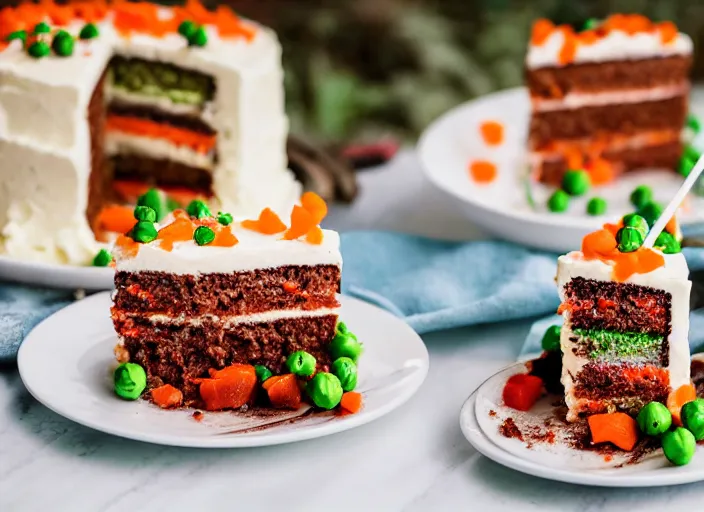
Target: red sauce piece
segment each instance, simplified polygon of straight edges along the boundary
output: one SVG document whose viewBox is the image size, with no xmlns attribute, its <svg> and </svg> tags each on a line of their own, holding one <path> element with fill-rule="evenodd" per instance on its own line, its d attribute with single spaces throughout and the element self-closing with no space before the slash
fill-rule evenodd
<svg viewBox="0 0 704 512">
<path fill-rule="evenodd" d="M 543 383 L 541 379 L 533 375 L 525 374 L 517 374 L 510 377 L 504 387 L 502 395 L 505 405 L 514 409 L 521 411 L 528 411 L 535 404 L 542 394 L 543 390 Z"/>
</svg>

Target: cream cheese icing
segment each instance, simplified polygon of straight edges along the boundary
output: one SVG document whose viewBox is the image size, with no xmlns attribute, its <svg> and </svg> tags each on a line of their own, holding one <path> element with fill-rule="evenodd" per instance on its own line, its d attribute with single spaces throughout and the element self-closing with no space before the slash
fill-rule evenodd
<svg viewBox="0 0 704 512">
<path fill-rule="evenodd" d="M 175 33 L 161 38 L 137 33 L 125 39 L 116 32 L 109 17 L 99 25 L 100 37 L 87 41 L 78 41 L 71 57 L 50 56 L 34 60 L 16 40 L 0 52 L 0 178 L 4 185 L 0 191 L 0 226 L 3 252 L 17 258 L 75 264 L 87 264 L 99 247 L 86 220 L 90 155 L 90 132 L 86 111 L 94 89 L 113 54 L 165 61 L 184 68 L 198 70 L 213 76 L 217 83 L 215 98 L 200 115 L 217 130 L 217 164 L 211 164 L 214 190 L 220 207 L 237 215 L 252 216 L 268 205 L 277 211 L 287 211 L 300 195 L 300 186 L 287 168 L 286 145 L 288 122 L 284 111 L 283 80 L 280 46 L 274 32 L 251 22 L 243 22 L 256 29 L 252 42 L 237 38 L 221 38 L 216 28 L 208 25 L 208 45 L 202 48 L 188 47 L 184 38 Z M 151 152 L 174 154 L 183 163 L 203 164 L 200 157 L 152 144 Z M 79 31 L 84 22 L 75 22 L 66 29 L 74 34 Z M 128 142 L 114 140 L 107 145 L 109 149 Z M 145 149 L 132 140 L 133 151 Z M 170 9 L 164 9 L 161 16 L 170 16 Z"/>
<path fill-rule="evenodd" d="M 577 48 L 574 60 L 569 64 L 578 64 L 582 63 L 645 59 L 649 58 L 691 54 L 693 50 L 693 44 L 691 39 L 688 35 L 681 33 L 670 43 L 664 44 L 661 40 L 661 36 L 657 31 L 641 32 L 632 34 L 619 30 L 612 30 L 607 36 L 598 40 L 591 44 L 581 44 Z M 559 57 L 565 41 L 565 37 L 562 31 L 556 30 L 540 45 L 530 44 L 525 62 L 527 68 L 532 69 L 547 67 L 563 67 Z"/>
<path fill-rule="evenodd" d="M 688 338 L 689 324 L 689 302 L 691 283 L 688 279 L 689 272 L 685 257 L 680 253 L 675 254 L 663 254 L 665 265 L 645 274 L 634 274 L 624 282 L 665 291 L 671 295 L 671 330 L 668 338 L 669 350 L 669 366 L 670 386 L 674 389 L 690 383 L 690 355 Z M 575 277 L 607 282 L 612 280 L 613 265 L 599 260 L 586 260 L 581 252 L 573 252 L 559 257 L 556 281 L 561 302 L 566 300 L 564 288 Z M 564 324 L 561 334 L 561 345 L 563 356 L 562 383 L 565 388 L 565 399 L 569 408 L 573 407 L 578 400 L 574 395 L 574 378 L 589 360 L 574 354 L 572 350 L 570 313 L 566 309 L 563 313 Z M 574 415 L 568 415 L 568 419 L 575 420 Z"/>
</svg>

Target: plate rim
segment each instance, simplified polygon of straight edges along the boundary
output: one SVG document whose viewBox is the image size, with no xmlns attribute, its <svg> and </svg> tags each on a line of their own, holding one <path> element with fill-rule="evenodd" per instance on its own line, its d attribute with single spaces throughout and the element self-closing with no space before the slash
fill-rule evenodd
<svg viewBox="0 0 704 512">
<path fill-rule="evenodd" d="M 475 404 L 479 391 L 489 380 L 506 371 L 518 366 L 524 366 L 526 362 L 515 362 L 500 369 L 485 379 L 467 398 L 460 409 L 459 422 L 462 433 L 467 440 L 480 454 L 501 465 L 522 473 L 544 479 L 585 486 L 619 488 L 657 487 L 688 484 L 704 480 L 704 468 L 698 473 L 694 471 L 678 471 L 685 468 L 667 467 L 668 474 L 644 472 L 640 473 L 628 472 L 618 475 L 617 470 L 609 469 L 609 474 L 600 474 L 595 470 L 576 469 L 572 471 L 546 466 L 517 456 L 501 448 L 486 435 L 479 424 L 475 411 Z M 699 456 L 704 456 L 701 451 Z"/>
<path fill-rule="evenodd" d="M 367 414 L 349 415 L 344 420 L 321 424 L 281 434 L 248 434 L 218 437 L 191 437 L 182 434 L 168 435 L 160 435 L 148 433 L 130 433 L 120 429 L 91 420 L 86 420 L 64 407 L 57 407 L 53 401 L 47 400 L 27 383 L 23 369 L 27 367 L 26 357 L 26 341 L 43 325 L 69 308 L 85 307 L 84 303 L 101 300 L 110 295 L 111 291 L 102 291 L 75 302 L 49 316 L 32 329 L 20 346 L 17 358 L 17 366 L 21 381 L 29 393 L 41 404 L 57 414 L 75 423 L 96 431 L 122 438 L 159 445 L 194 448 L 245 448 L 285 444 L 324 437 L 352 429 L 372 422 L 388 414 L 404 404 L 417 393 L 427 378 L 430 366 L 430 360 L 427 347 L 420 336 L 400 318 L 385 310 L 374 305 L 347 295 L 339 295 L 340 301 L 356 303 L 364 307 L 371 308 L 397 322 L 399 328 L 404 329 L 415 338 L 422 356 L 419 360 L 422 364 L 418 366 L 416 371 L 393 385 L 399 388 L 391 400 Z"/>
<path fill-rule="evenodd" d="M 6 280 L 20 284 L 29 284 L 68 290 L 75 289 L 83 289 L 93 291 L 105 291 L 113 287 L 114 277 L 114 270 L 110 267 L 102 267 L 74 265 L 30 260 L 23 260 L 9 256 L 5 254 L 0 254 L 0 272 Z M 23 274 L 32 272 L 41 277 L 33 279 L 27 279 L 10 275 L 10 272 L 18 271 Z"/>
</svg>

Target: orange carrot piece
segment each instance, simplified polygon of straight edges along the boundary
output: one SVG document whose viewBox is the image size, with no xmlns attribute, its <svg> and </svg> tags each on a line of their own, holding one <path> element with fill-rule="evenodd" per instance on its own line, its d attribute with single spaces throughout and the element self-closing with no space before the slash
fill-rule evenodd
<svg viewBox="0 0 704 512">
<path fill-rule="evenodd" d="M 284 377 L 284 375 L 280 375 L 278 376 L 273 376 L 263 382 L 262 386 L 265 391 L 267 391 L 275 384 Z"/>
<path fill-rule="evenodd" d="M 216 230 L 215 235 L 213 242 L 211 242 L 210 246 L 227 247 L 231 247 L 235 245 L 239 242 L 236 236 L 231 231 L 230 227 L 222 227 Z"/>
<path fill-rule="evenodd" d="M 242 373 L 247 373 L 253 370 L 253 366 L 245 364 L 241 364 L 235 363 L 220 370 L 210 369 L 208 371 L 210 378 L 217 379 L 232 377 L 238 377 Z"/>
<path fill-rule="evenodd" d="M 320 245 L 323 240 L 323 230 L 318 226 L 316 226 L 308 232 L 306 236 L 306 241 L 311 244 L 316 245 Z"/>
<path fill-rule="evenodd" d="M 180 406 L 183 400 L 183 396 L 182 392 L 170 384 L 166 384 L 152 390 L 151 393 L 152 398 L 155 404 L 162 408 L 171 408 Z"/>
<path fill-rule="evenodd" d="M 682 425 L 680 414 L 683 406 L 687 403 L 693 401 L 697 398 L 695 388 L 692 384 L 688 384 L 679 387 L 679 388 L 670 392 L 667 399 L 666 404 L 673 418 L 673 424 L 680 426 Z"/>
<path fill-rule="evenodd" d="M 490 183 L 497 177 L 497 168 L 492 162 L 481 160 L 476 161 L 472 161 L 469 166 L 469 172 L 472 179 L 478 183 Z"/>
<path fill-rule="evenodd" d="M 305 235 L 316 226 L 315 218 L 305 209 L 299 205 L 294 205 L 291 217 L 291 223 L 289 228 L 284 235 L 284 239 L 289 240 L 293 240 Z"/>
<path fill-rule="evenodd" d="M 554 24 L 550 21 L 546 19 L 538 19 L 533 25 L 532 29 L 531 38 L 531 44 L 535 46 L 540 46 L 544 44 L 548 37 L 552 34 L 555 29 Z"/>
<path fill-rule="evenodd" d="M 480 133 L 485 143 L 490 146 L 496 146 L 501 144 L 504 139 L 504 128 L 501 123 L 494 121 L 486 121 L 480 124 Z"/>
<path fill-rule="evenodd" d="M 156 239 L 161 240 L 160 248 L 166 251 L 171 251 L 175 242 L 181 242 L 191 240 L 196 227 L 189 218 L 178 216 L 172 223 L 167 225 L 158 231 Z"/>
<path fill-rule="evenodd" d="M 571 63 L 574 59 L 577 51 L 578 39 L 572 28 L 568 26 L 563 26 L 562 30 L 564 37 L 563 45 L 558 55 L 559 62 L 564 65 Z"/>
<path fill-rule="evenodd" d="M 268 386 L 266 388 L 271 405 L 276 408 L 283 408 L 296 410 L 300 407 L 301 401 L 301 392 L 295 375 L 291 374 L 287 374 L 281 376 Z M 271 377 L 264 382 L 268 382 L 274 378 Z"/>
<path fill-rule="evenodd" d="M 588 417 L 588 421 L 593 443 L 597 444 L 609 442 L 626 451 L 631 451 L 635 446 L 638 440 L 638 428 L 636 420 L 627 414 L 620 412 L 605 414 L 596 414 Z"/>
<path fill-rule="evenodd" d="M 258 220 L 246 220 L 241 223 L 244 228 L 264 234 L 270 235 L 282 232 L 286 230 L 286 225 L 281 220 L 276 213 L 269 208 L 265 208 L 260 214 Z"/>
<path fill-rule="evenodd" d="M 133 209 L 125 206 L 117 205 L 110 205 L 103 208 L 98 215 L 97 220 L 99 229 L 103 231 L 120 233 L 123 234 L 131 230 L 136 223 L 133 213 Z"/>
<path fill-rule="evenodd" d="M 137 255 L 139 251 L 140 244 L 136 242 L 132 239 L 122 234 L 118 236 L 118 237 L 115 243 L 116 246 L 120 248 L 125 256 L 133 257 Z"/>
<path fill-rule="evenodd" d="M 342 398 L 340 404 L 341 408 L 350 413 L 354 414 L 360 411 L 363 405 L 363 397 L 361 393 L 355 392 L 347 392 L 342 395 Z"/>
<path fill-rule="evenodd" d="M 313 192 L 305 192 L 301 198 L 301 206 L 312 215 L 317 225 L 326 217 L 328 210 L 325 201 L 319 196 Z"/>
<path fill-rule="evenodd" d="M 588 234 L 583 238 L 582 247 L 582 251 L 586 259 L 596 259 L 602 256 L 616 254 L 618 243 L 614 235 L 609 231 L 605 229 L 601 229 Z"/>
<path fill-rule="evenodd" d="M 253 397 L 257 381 L 254 367 L 249 365 L 235 365 L 221 370 L 222 377 L 216 378 L 204 379 L 200 380 L 199 392 L 206 406 L 206 410 L 236 409 L 251 401 Z"/>
</svg>

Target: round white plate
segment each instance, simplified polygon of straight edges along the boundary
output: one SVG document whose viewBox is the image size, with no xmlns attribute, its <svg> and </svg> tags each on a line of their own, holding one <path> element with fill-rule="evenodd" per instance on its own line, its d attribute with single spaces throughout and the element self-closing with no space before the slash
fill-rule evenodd
<svg viewBox="0 0 704 512">
<path fill-rule="evenodd" d="M 704 480 L 704 448 L 698 445 L 696 454 L 688 465 L 680 467 L 671 466 L 659 449 L 649 454 L 637 463 L 616 467 L 628 457 L 614 455 L 613 459 L 607 462 L 602 455 L 594 452 L 575 450 L 557 440 L 554 444 L 534 443 L 530 449 L 524 441 L 505 437 L 499 433 L 499 427 L 506 417 L 513 417 L 520 428 L 527 423 L 541 425 L 549 407 L 550 397 L 541 400 L 528 413 L 521 413 L 502 405 L 501 393 L 506 380 L 513 374 L 526 372 L 524 363 L 517 363 L 502 370 L 483 383 L 467 400 L 463 406 L 460 415 L 461 430 L 470 443 L 482 454 L 498 463 L 521 472 L 546 479 L 585 485 L 612 487 L 650 487 L 681 484 Z M 495 411 L 495 416 L 490 416 L 489 411 Z"/>
<path fill-rule="evenodd" d="M 111 302 L 108 291 L 79 301 L 56 313 L 33 329 L 21 346 L 18 356 L 19 373 L 26 387 L 36 399 L 57 413 L 80 424 L 114 435 L 157 444 L 194 447 L 247 447 L 279 444 L 319 437 L 351 429 L 379 418 L 406 402 L 423 383 L 429 368 L 428 352 L 419 336 L 401 320 L 387 312 L 359 300 L 341 296 L 341 318 L 363 343 L 365 350 L 360 363 L 358 390 L 364 394 L 364 407 L 358 414 L 337 417 L 332 413 L 318 413 L 291 421 L 286 420 L 300 415 L 303 411 L 273 418 L 255 417 L 229 411 L 219 412 L 205 412 L 202 421 L 195 421 L 192 416 L 193 410 L 163 410 L 143 400 L 131 402 L 118 399 L 112 391 L 112 372 L 116 365 L 112 351 L 117 341 L 109 314 Z"/>
<path fill-rule="evenodd" d="M 0 280 L 7 280 L 32 285 L 72 289 L 99 290 L 106 290 L 113 288 L 114 270 L 110 267 L 75 266 L 18 260 L 7 256 L 0 256 Z"/>
<path fill-rule="evenodd" d="M 439 188 L 459 200 L 471 220 L 489 233 L 526 245 L 559 252 L 566 252 L 580 247 L 582 237 L 607 222 L 634 210 L 629 201 L 630 192 L 638 185 L 646 183 L 653 187 L 656 199 L 666 204 L 681 184 L 683 179 L 676 173 L 664 171 L 643 171 L 627 173 L 611 184 L 592 188 L 585 197 L 572 199 L 568 213 L 550 213 L 544 204 L 555 188 L 533 183 L 528 186 L 526 141 L 530 115 L 530 105 L 527 90 L 522 87 L 492 94 L 463 104 L 445 114 L 429 126 L 420 139 L 418 153 L 427 177 Z M 469 162 L 481 159 L 489 160 L 497 165 L 498 177 L 490 184 L 478 184 L 471 179 L 468 173 Z M 501 146 L 489 147 L 483 141 L 479 132 L 480 123 L 491 120 L 498 121 L 504 125 L 505 139 Z M 704 199 L 692 195 L 687 209 L 680 209 L 680 219 L 683 225 L 704 221 Z M 606 216 L 594 217 L 586 214 L 586 202 L 596 194 L 608 200 L 609 209 Z M 534 206 L 529 203 L 527 188 L 531 190 Z"/>
</svg>

